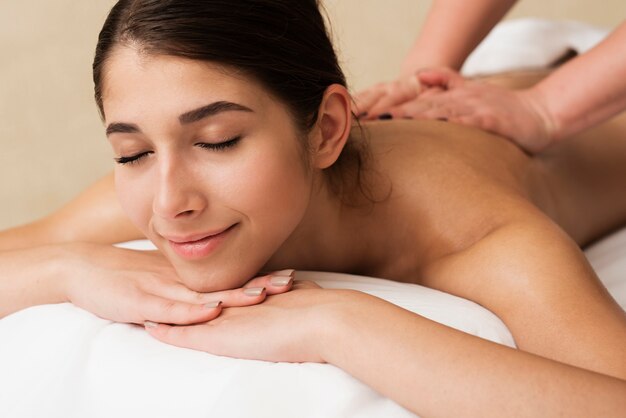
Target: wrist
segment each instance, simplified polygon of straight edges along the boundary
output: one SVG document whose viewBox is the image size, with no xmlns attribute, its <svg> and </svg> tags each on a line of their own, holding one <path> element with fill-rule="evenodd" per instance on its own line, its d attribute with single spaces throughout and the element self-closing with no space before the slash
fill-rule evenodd
<svg viewBox="0 0 626 418">
<path fill-rule="evenodd" d="M 542 89 L 540 83 L 528 89 L 519 91 L 521 95 L 532 112 L 535 114 L 544 130 L 545 138 L 551 143 L 561 138 L 562 125 L 559 120 L 549 106 L 548 94 Z"/>
<path fill-rule="evenodd" d="M 355 333 L 359 328 L 359 323 L 363 318 L 363 313 L 367 311 L 369 299 L 376 299 L 371 296 L 355 290 L 332 290 L 333 296 L 329 303 L 318 305 L 320 310 L 315 316 L 317 330 L 315 340 L 317 353 L 324 362 L 335 365 L 342 365 L 353 350 L 351 344 L 356 343 Z"/>
<path fill-rule="evenodd" d="M 516 142 L 526 150 L 533 154 L 538 153 L 549 147 L 559 139 L 560 126 L 549 106 L 548 102 L 543 91 L 535 86 L 534 87 L 522 90 L 518 90 L 514 92 L 517 96 L 522 106 L 521 118 L 517 122 L 524 121 L 518 126 L 519 138 Z"/>
<path fill-rule="evenodd" d="M 76 260 L 80 261 L 82 256 L 83 258 L 89 254 L 80 254 L 83 244 L 79 243 L 64 243 L 43 247 L 44 254 L 46 274 L 46 287 L 50 296 L 54 299 L 54 303 L 72 302 L 71 292 L 75 278 L 75 272 L 80 270 L 80 266 L 76 265 Z"/>
</svg>

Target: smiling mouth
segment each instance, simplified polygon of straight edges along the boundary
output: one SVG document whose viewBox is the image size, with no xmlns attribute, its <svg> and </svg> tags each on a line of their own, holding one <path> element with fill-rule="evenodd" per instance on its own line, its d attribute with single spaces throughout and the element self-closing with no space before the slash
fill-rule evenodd
<svg viewBox="0 0 626 418">
<path fill-rule="evenodd" d="M 192 260 L 206 257 L 219 248 L 224 241 L 228 239 L 238 224 L 234 224 L 219 233 L 207 235 L 198 239 L 179 242 L 169 239 L 168 240 L 170 246 L 174 252 L 184 259 Z"/>
</svg>

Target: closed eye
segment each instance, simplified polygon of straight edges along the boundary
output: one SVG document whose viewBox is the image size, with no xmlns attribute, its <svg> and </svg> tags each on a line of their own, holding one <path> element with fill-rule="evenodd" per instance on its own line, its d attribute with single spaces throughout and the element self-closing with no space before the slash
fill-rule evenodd
<svg viewBox="0 0 626 418">
<path fill-rule="evenodd" d="M 234 146 L 241 140 L 241 136 L 238 136 L 231 139 L 218 143 L 200 143 L 194 144 L 202 148 L 217 151 L 221 151 L 225 150 Z"/>
<path fill-rule="evenodd" d="M 144 152 L 128 157 L 121 156 L 123 157 L 116 158 L 114 159 L 118 164 L 123 165 L 131 164 L 131 165 L 136 163 L 144 157 L 152 153 L 153 152 Z"/>
<path fill-rule="evenodd" d="M 232 147 L 236 145 L 240 140 L 242 136 L 238 136 L 228 140 L 218 143 L 200 143 L 194 144 L 202 148 L 217 151 L 222 151 Z M 142 158 L 153 153 L 150 151 L 144 152 L 131 156 L 126 157 L 124 156 L 115 159 L 116 162 L 121 165 L 130 165 L 138 163 Z"/>
</svg>

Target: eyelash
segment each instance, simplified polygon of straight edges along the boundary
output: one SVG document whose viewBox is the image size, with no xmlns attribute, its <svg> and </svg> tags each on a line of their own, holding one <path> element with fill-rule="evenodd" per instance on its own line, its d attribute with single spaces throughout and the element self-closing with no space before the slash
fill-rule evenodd
<svg viewBox="0 0 626 418">
<path fill-rule="evenodd" d="M 223 151 L 234 146 L 238 143 L 242 136 L 237 136 L 223 142 L 217 143 L 199 143 L 194 144 L 202 148 L 217 151 Z"/>
<path fill-rule="evenodd" d="M 233 138 L 219 143 L 200 143 L 194 144 L 201 148 L 210 150 L 215 151 L 224 151 L 234 146 L 238 143 L 242 136 L 237 136 Z M 152 153 L 153 152 L 144 152 L 133 156 L 127 157 L 123 157 L 115 158 L 116 163 L 123 165 L 130 165 L 138 163 L 142 158 Z"/>
</svg>

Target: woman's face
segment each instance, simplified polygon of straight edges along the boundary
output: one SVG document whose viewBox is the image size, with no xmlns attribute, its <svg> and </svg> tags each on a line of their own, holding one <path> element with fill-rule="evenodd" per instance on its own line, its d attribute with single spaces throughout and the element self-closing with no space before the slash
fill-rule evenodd
<svg viewBox="0 0 626 418">
<path fill-rule="evenodd" d="M 118 161 L 115 172 L 116 188 L 122 206 L 132 221 L 171 261 L 183 282 L 192 289 L 205 292 L 237 287 L 256 274 L 299 224 L 307 208 L 312 186 L 312 177 L 302 159 L 302 144 L 288 110 L 258 84 L 217 65 L 168 56 L 139 54 L 130 48 L 119 47 L 108 60 L 104 75 L 103 104 L 106 117 L 107 135 Z"/>
</svg>

